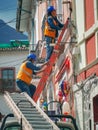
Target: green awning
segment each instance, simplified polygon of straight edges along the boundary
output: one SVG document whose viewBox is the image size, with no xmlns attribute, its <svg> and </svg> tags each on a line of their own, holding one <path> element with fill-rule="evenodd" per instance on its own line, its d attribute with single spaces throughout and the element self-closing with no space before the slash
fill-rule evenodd
<svg viewBox="0 0 98 130">
<path fill-rule="evenodd" d="M 29 47 L 29 41 L 27 40 L 11 40 L 10 43 L 0 43 L 0 48 L 4 49 L 5 47 L 5 49 L 8 48 L 23 47 Z"/>
<path fill-rule="evenodd" d="M 0 48 L 12 48 L 11 44 L 5 43 L 0 43 Z"/>
<path fill-rule="evenodd" d="M 23 46 L 28 47 L 29 45 L 29 41 L 27 40 L 12 40 L 10 41 L 11 45 L 11 46 L 16 47 L 22 47 Z"/>
</svg>

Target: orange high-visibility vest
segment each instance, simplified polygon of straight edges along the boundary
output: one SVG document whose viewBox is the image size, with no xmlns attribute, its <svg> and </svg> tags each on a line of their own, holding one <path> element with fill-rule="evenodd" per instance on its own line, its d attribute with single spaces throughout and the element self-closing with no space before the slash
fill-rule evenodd
<svg viewBox="0 0 98 130">
<path fill-rule="evenodd" d="M 51 28 L 49 25 L 47 21 L 45 23 L 44 35 L 47 36 L 54 38 L 56 37 L 56 30 Z M 55 25 L 57 25 L 56 21 L 54 20 L 53 20 Z"/>
<path fill-rule="evenodd" d="M 17 75 L 17 79 L 19 79 L 25 82 L 29 85 L 30 84 L 32 79 L 32 75 L 33 71 L 29 68 L 26 67 L 26 63 L 28 62 L 24 62 L 21 66 L 19 71 Z"/>
</svg>

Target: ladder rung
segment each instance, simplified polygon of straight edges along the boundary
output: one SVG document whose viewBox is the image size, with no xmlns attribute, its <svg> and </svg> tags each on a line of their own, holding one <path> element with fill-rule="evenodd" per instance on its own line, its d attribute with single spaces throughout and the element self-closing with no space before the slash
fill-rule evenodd
<svg viewBox="0 0 98 130">
<path fill-rule="evenodd" d="M 52 66 L 55 64 L 56 60 L 59 56 L 59 52 L 60 46 L 63 36 L 68 24 L 68 18 L 64 26 L 64 27 L 61 32 L 58 38 L 58 40 L 54 47 L 53 53 L 52 54 L 49 60 L 49 64 L 47 66 L 41 79 L 40 80 L 40 81 L 34 94 L 33 97 L 32 97 L 35 102 L 37 102 L 38 99 L 45 86 L 48 79 L 52 71 Z"/>
</svg>

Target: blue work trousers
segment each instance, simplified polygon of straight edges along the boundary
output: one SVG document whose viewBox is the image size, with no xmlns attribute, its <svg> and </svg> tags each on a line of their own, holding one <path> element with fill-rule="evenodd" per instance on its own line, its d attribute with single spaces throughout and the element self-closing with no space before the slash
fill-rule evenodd
<svg viewBox="0 0 98 130">
<path fill-rule="evenodd" d="M 53 48 L 55 47 L 51 46 L 50 47 L 50 43 L 56 42 L 54 41 L 56 40 L 50 37 L 46 36 L 45 38 L 46 44 L 46 57 L 45 61 L 48 61 L 49 60 L 51 55 L 53 51 Z"/>
<path fill-rule="evenodd" d="M 22 92 L 26 92 L 30 97 L 34 97 L 33 96 L 36 90 L 36 86 L 35 86 L 32 84 L 29 85 L 27 84 L 23 81 L 19 79 L 16 80 L 17 85 L 21 91 Z"/>
</svg>

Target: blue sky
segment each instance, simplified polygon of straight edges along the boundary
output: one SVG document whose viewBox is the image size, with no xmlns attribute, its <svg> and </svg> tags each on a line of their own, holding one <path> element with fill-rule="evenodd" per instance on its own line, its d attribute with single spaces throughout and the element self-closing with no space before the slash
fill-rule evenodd
<svg viewBox="0 0 98 130">
<path fill-rule="evenodd" d="M 16 15 L 17 5 L 17 1 L 19 0 L 0 0 L 0 19 L 4 20 L 7 24 L 8 23 L 9 26 L 13 27 L 14 29 L 16 25 Z M 11 22 L 9 23 L 7 22 Z"/>
</svg>

